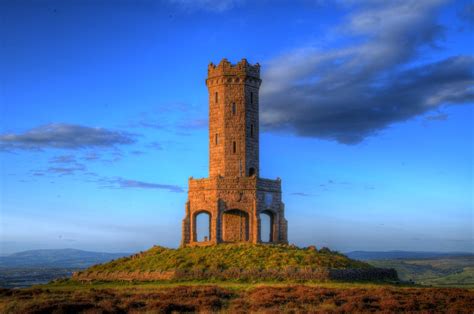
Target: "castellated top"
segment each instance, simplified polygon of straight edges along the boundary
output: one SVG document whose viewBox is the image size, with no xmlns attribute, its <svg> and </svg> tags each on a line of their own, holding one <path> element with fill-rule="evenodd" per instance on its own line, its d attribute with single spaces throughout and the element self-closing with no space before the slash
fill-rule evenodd
<svg viewBox="0 0 474 314">
<path fill-rule="evenodd" d="M 260 79 L 260 66 L 258 63 L 254 65 L 250 65 L 246 59 L 243 59 L 235 65 L 232 65 L 228 60 L 224 58 L 217 66 L 211 62 L 208 67 L 208 79 L 222 76 L 231 75 L 242 76 L 246 76 L 255 78 Z"/>
<path fill-rule="evenodd" d="M 284 214 L 284 205 L 281 199 L 281 180 L 264 179 L 260 177 L 259 152 L 259 89 L 261 84 L 259 64 L 251 65 L 244 59 L 234 65 L 224 58 L 217 66 L 210 62 L 208 68 L 208 75 L 206 82 L 209 94 L 209 177 L 201 179 L 190 178 L 186 214 L 183 221 L 182 246 L 205 245 L 233 242 L 253 242 L 287 243 L 287 224 Z M 207 215 L 209 228 L 207 235 L 203 237 L 198 233 L 197 216 Z M 269 222 L 268 234 L 262 234 L 261 215 L 265 215 Z"/>
</svg>

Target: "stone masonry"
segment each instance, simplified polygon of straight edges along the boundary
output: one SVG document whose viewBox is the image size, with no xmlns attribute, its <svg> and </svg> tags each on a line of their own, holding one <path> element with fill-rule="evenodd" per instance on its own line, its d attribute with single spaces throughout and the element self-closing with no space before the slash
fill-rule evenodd
<svg viewBox="0 0 474 314">
<path fill-rule="evenodd" d="M 201 179 L 189 178 L 189 189 L 182 229 L 182 246 L 205 245 L 233 242 L 245 242 L 258 243 L 262 242 L 261 227 L 261 215 L 268 215 L 270 222 L 270 234 L 266 236 L 270 243 L 287 243 L 287 222 L 284 216 L 284 205 L 281 199 L 281 179 L 272 180 L 259 177 L 259 89 L 261 82 L 259 64 L 251 65 L 244 59 L 234 66 L 224 58 L 217 66 L 211 63 L 208 67 L 208 75 L 206 82 L 209 93 L 209 177 Z M 196 220 L 198 215 L 208 216 L 209 222 L 209 238 L 198 239 Z"/>
</svg>

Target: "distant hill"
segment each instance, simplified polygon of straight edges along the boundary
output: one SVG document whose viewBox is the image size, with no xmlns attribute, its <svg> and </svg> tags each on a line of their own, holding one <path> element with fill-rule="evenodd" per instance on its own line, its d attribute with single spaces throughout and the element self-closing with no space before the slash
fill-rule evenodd
<svg viewBox="0 0 474 314">
<path fill-rule="evenodd" d="M 400 279 L 405 280 L 410 280 L 423 285 L 430 285 L 442 287 L 446 286 L 459 287 L 474 288 L 474 255 L 467 256 L 454 256 L 430 258 L 412 259 L 386 259 L 372 260 L 368 262 L 372 265 L 378 267 L 392 268 L 396 269 Z"/>
<path fill-rule="evenodd" d="M 373 260 L 381 260 L 404 259 L 427 259 L 440 258 L 466 256 L 474 256 L 474 253 L 462 252 L 440 253 L 442 252 L 427 252 L 405 251 L 353 251 L 344 254 L 353 259 L 366 261 Z"/>
<path fill-rule="evenodd" d="M 93 252 L 74 249 L 44 249 L 40 250 L 30 250 L 16 253 L 6 256 L 0 256 L 0 267 L 5 268 L 86 268 L 96 264 L 107 262 L 124 256 L 131 255 L 128 253 L 113 253 Z"/>
</svg>

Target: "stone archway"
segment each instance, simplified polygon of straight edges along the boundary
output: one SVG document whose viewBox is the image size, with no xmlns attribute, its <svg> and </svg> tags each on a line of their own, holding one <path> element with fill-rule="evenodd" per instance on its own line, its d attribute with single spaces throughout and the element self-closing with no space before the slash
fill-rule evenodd
<svg viewBox="0 0 474 314">
<path fill-rule="evenodd" d="M 259 214 L 260 222 L 260 241 L 264 243 L 269 243 L 273 242 L 273 234 L 274 216 L 272 212 L 268 210 L 265 210 Z"/>
<path fill-rule="evenodd" d="M 264 210 L 266 211 L 262 211 L 259 215 L 260 221 L 260 230 L 259 228 L 260 236 L 260 241 L 264 243 L 269 243 L 274 242 L 274 214 L 273 212 L 269 210 Z"/>
<path fill-rule="evenodd" d="M 249 215 L 244 211 L 237 209 L 231 209 L 233 210 L 228 210 L 223 213 L 223 217 L 222 236 L 224 242 L 245 242 L 249 241 Z"/>
<path fill-rule="evenodd" d="M 205 210 L 201 210 L 194 213 L 193 218 L 193 242 L 206 242 L 211 240 L 211 220 L 212 216 L 211 213 Z"/>
</svg>

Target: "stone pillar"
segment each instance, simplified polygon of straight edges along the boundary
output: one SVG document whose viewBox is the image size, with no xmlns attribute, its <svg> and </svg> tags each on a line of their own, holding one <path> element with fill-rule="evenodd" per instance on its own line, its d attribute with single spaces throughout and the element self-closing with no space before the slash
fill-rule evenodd
<svg viewBox="0 0 474 314">
<path fill-rule="evenodd" d="M 220 222 L 220 201 L 219 199 L 214 203 L 214 207 L 211 212 L 212 212 L 212 222 L 210 226 L 211 231 L 210 229 L 211 242 L 215 244 L 219 243 L 220 242 L 219 238 Z"/>
<path fill-rule="evenodd" d="M 257 243 L 261 242 L 260 239 L 260 219 L 258 211 L 257 198 L 255 197 L 253 201 L 253 207 L 252 211 L 253 215 L 251 215 L 252 224 L 251 227 L 251 233 L 249 241 L 253 243 Z"/>
<path fill-rule="evenodd" d="M 280 227 L 281 215 L 278 213 L 274 213 L 273 216 L 271 223 L 272 223 L 272 237 L 271 241 L 275 243 L 281 242 L 280 241 Z"/>
<path fill-rule="evenodd" d="M 279 225 L 279 237 L 278 241 L 281 243 L 283 243 L 287 244 L 288 242 L 287 225 L 287 221 L 285 218 L 284 213 L 285 207 L 283 202 L 281 202 L 281 208 L 280 213 L 281 215 L 278 223 Z"/>
<path fill-rule="evenodd" d="M 182 222 L 182 238 L 181 245 L 182 247 L 190 243 L 190 203 L 191 202 L 187 201 L 185 207 L 185 213 L 186 211 L 185 217 Z"/>
</svg>

